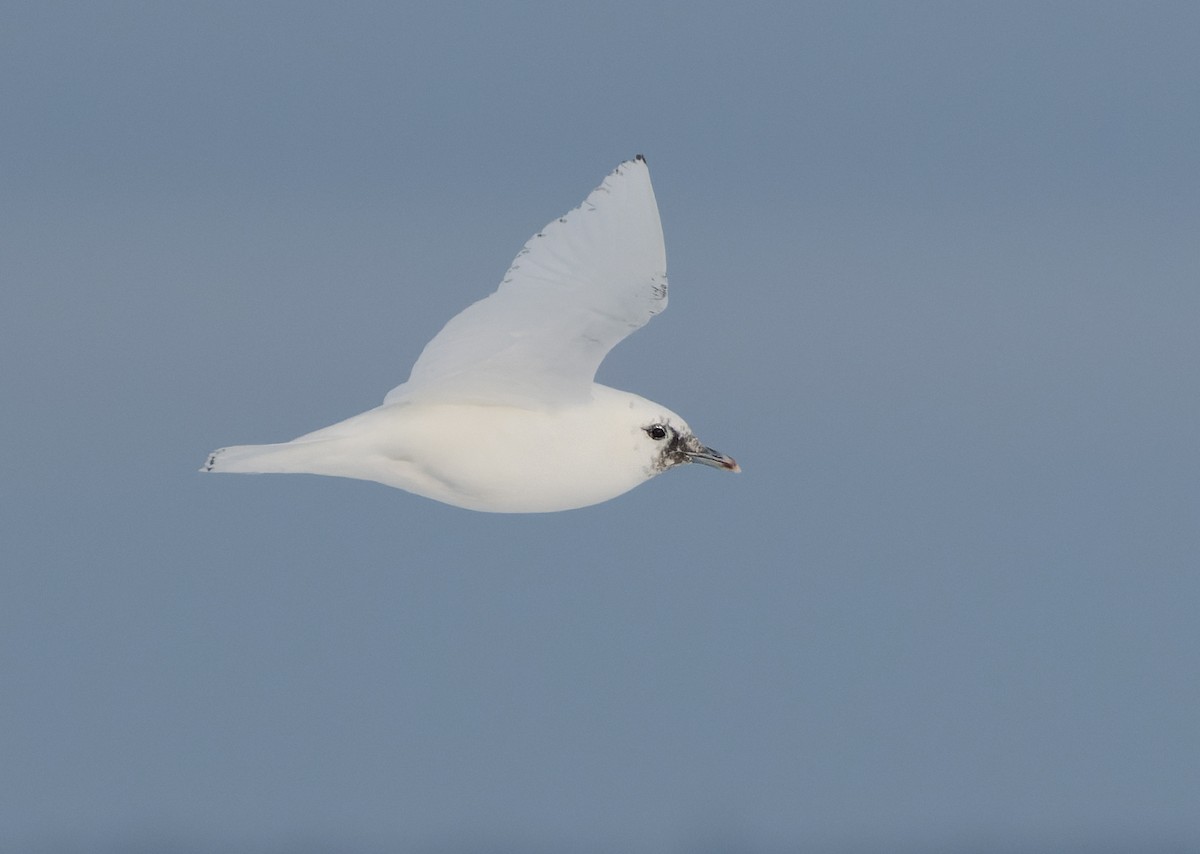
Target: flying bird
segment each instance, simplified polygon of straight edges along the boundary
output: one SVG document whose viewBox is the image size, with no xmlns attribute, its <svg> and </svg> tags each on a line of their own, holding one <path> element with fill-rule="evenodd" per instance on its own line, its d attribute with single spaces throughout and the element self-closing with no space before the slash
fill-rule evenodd
<svg viewBox="0 0 1200 854">
<path fill-rule="evenodd" d="M 210 454 L 201 472 L 308 473 L 371 480 L 461 508 L 491 512 L 550 512 L 601 504 L 682 463 L 700 463 L 735 473 L 741 470 L 732 458 L 702 444 L 681 417 L 658 403 L 593 382 L 599 364 L 615 345 L 666 307 L 668 287 L 663 229 L 644 156 L 621 163 L 579 207 L 550 223 L 524 245 L 496 291 L 454 316 L 424 348 L 405 383 L 391 390 L 378 407 L 284 443 L 224 447 Z"/>
</svg>

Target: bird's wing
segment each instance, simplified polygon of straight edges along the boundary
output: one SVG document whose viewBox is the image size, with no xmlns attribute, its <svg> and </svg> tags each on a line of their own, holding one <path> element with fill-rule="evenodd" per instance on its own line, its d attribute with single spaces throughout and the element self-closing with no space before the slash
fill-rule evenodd
<svg viewBox="0 0 1200 854">
<path fill-rule="evenodd" d="M 599 363 L 616 344 L 667 306 L 667 285 L 665 248 L 659 215 L 645 159 L 640 155 L 619 165 L 579 207 L 552 222 L 526 243 L 495 293 L 460 312 L 425 346 L 406 383 L 390 391 L 384 403 L 416 399 L 444 402 L 501 403 L 532 407 L 553 406 L 587 398 Z"/>
</svg>

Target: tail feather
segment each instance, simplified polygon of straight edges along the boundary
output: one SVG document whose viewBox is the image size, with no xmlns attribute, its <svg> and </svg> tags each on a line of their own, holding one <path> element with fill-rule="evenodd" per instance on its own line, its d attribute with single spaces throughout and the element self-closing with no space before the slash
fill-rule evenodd
<svg viewBox="0 0 1200 854">
<path fill-rule="evenodd" d="M 219 449 L 211 453 L 200 471 L 223 473 L 285 473 L 314 472 L 314 463 L 322 453 L 313 446 L 324 443 L 300 443 L 288 442 L 272 444 L 232 446 Z"/>
</svg>

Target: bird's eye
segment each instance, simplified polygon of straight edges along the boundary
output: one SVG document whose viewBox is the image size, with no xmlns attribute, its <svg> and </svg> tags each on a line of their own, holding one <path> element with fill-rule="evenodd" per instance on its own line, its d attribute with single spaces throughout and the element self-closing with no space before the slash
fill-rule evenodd
<svg viewBox="0 0 1200 854">
<path fill-rule="evenodd" d="M 663 425 L 657 423 L 646 428 L 645 429 L 650 438 L 657 441 L 665 439 L 669 434 L 669 430 Z"/>
</svg>

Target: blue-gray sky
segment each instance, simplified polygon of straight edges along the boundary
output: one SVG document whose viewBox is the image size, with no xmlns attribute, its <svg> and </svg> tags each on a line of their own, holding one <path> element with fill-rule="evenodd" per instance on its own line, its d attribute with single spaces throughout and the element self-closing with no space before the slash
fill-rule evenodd
<svg viewBox="0 0 1200 854">
<path fill-rule="evenodd" d="M 1200 6 L 1176 3 L 533 4 L 8 2 L 0 14 L 0 538 L 0 848 L 45 851 L 670 851 L 1200 849 L 1200 442 Z M 738 478 L 691 466 L 597 508 L 543 516 L 475 515 L 367 483 L 301 476 L 207 477 L 195 472 L 212 447 L 286 439 L 375 405 L 449 316 L 492 290 L 523 240 L 638 151 L 649 158 L 667 237 L 672 307 L 612 353 L 599 379 L 665 403 L 745 468 Z"/>
</svg>

